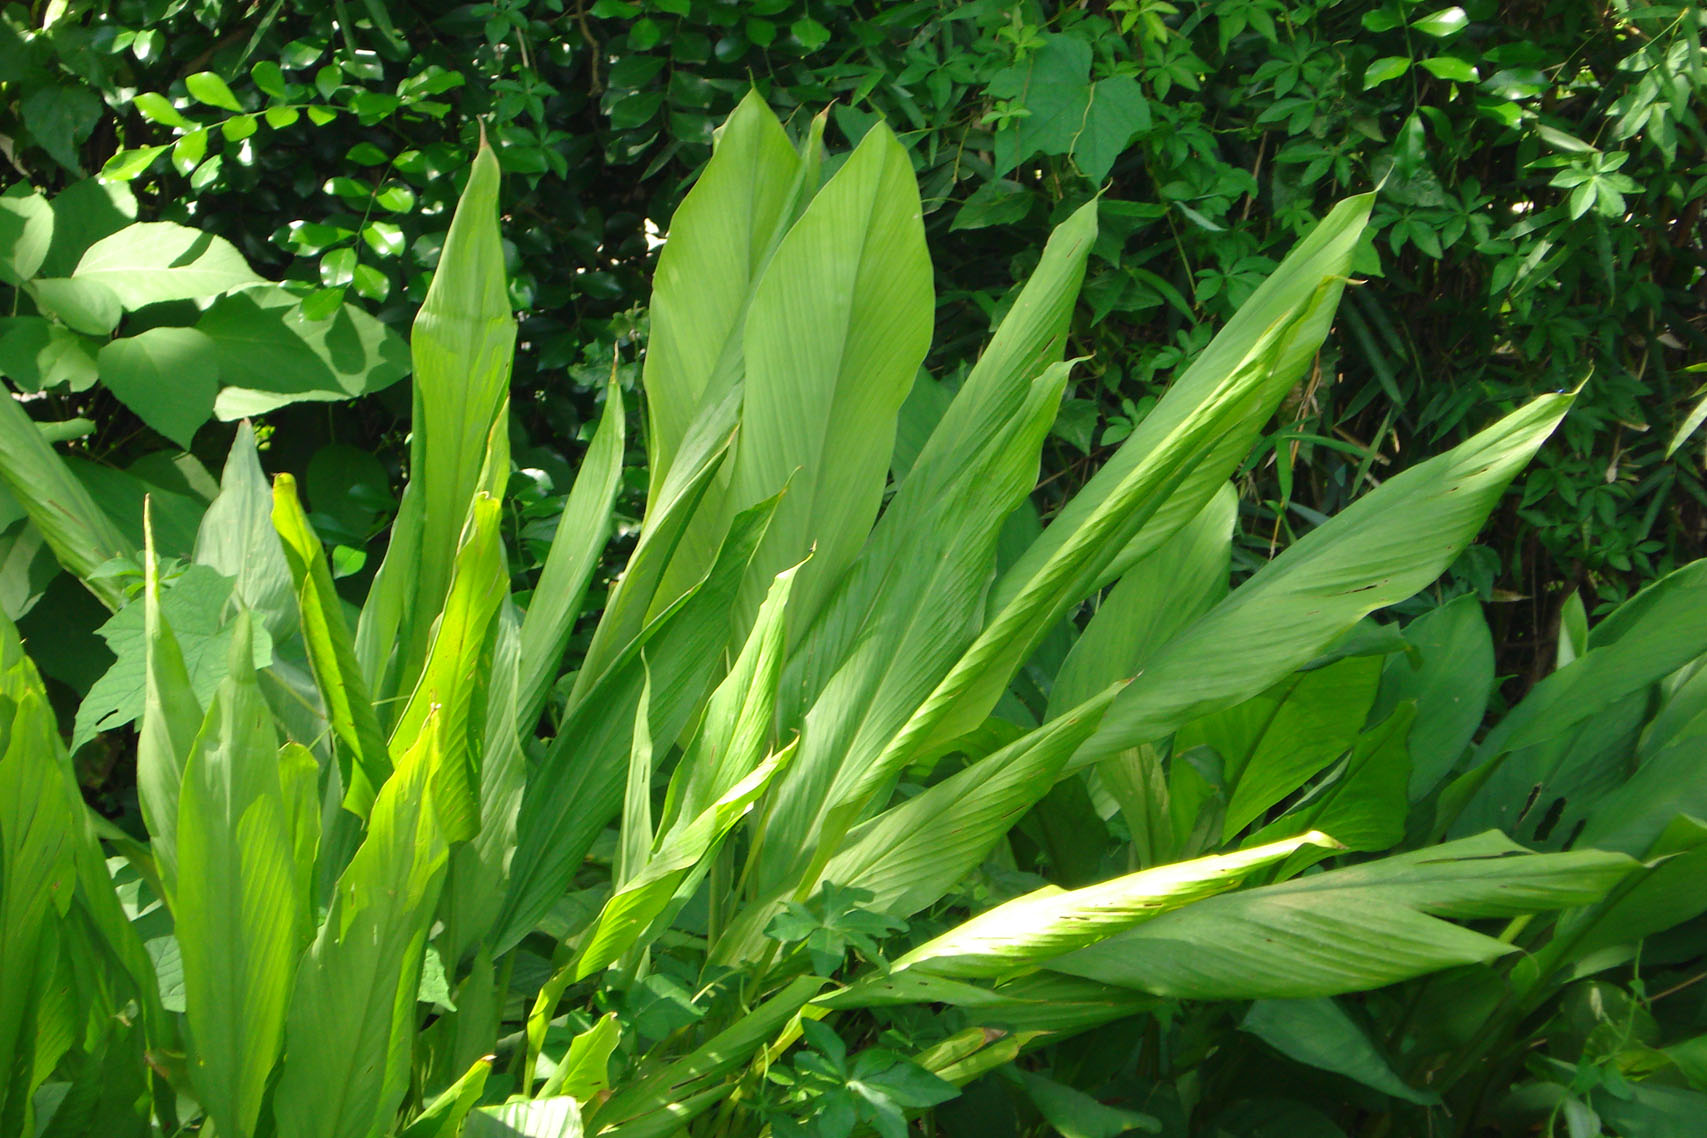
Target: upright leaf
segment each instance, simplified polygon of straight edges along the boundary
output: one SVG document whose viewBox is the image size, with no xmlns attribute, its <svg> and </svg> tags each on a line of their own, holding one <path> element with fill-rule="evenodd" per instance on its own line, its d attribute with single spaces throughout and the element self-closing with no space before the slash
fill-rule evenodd
<svg viewBox="0 0 1707 1138">
<path fill-rule="evenodd" d="M 296 879 L 292 817 L 284 797 L 277 758 L 278 743 L 253 671 L 250 620 L 246 612 L 238 615 L 228 676 L 217 692 L 185 766 L 179 804 L 177 893 L 171 899 L 184 970 L 186 1015 L 192 1046 L 190 1069 L 196 1096 L 222 1133 L 238 1138 L 255 1133 L 264 1094 L 282 1043 L 286 1004 L 301 943 L 300 920 L 308 911 L 306 899 L 294 896 Z"/>
<path fill-rule="evenodd" d="M 274 1112 L 280 1138 L 364 1138 L 387 1131 L 408 1087 L 411 1048 L 416 1032 L 415 1005 L 425 947 L 445 869 L 448 847 L 436 819 L 432 787 L 441 742 L 433 720 L 429 720 L 375 800 L 365 840 L 340 878 L 326 919 L 304 959 L 290 1004 L 285 1059 L 274 1098 Z"/>
<path fill-rule="evenodd" d="M 345 806 L 358 817 L 366 816 L 377 790 L 391 773 L 391 758 L 352 642 L 325 553 L 297 499 L 294 478 L 282 473 L 274 482 L 272 522 L 280 538 L 297 597 L 304 640 L 336 743 Z"/>
<path fill-rule="evenodd" d="M 625 417 L 620 385 L 609 384 L 604 410 L 565 506 L 521 629 L 520 673 L 524 687 L 519 700 L 518 722 L 527 726 L 536 721 L 558 672 L 566 645 L 609 534 L 616 492 L 621 478 L 625 438 Z"/>
<path fill-rule="evenodd" d="M 499 495 L 508 476 L 507 423 L 504 418 L 516 331 L 509 303 L 497 215 L 499 165 L 491 149 L 482 143 L 457 206 L 433 280 L 413 326 L 411 344 L 414 366 L 410 483 L 404 499 L 415 498 L 413 509 L 401 509 L 394 524 L 393 545 L 376 580 L 358 632 L 358 655 L 384 654 L 388 645 L 396 643 L 396 662 L 388 683 L 375 685 L 377 697 L 412 690 L 425 658 L 433 621 L 442 607 L 470 504 L 480 489 Z M 490 443 L 503 448 L 502 456 L 488 453 Z M 406 525 L 419 528 L 398 540 Z"/>
</svg>

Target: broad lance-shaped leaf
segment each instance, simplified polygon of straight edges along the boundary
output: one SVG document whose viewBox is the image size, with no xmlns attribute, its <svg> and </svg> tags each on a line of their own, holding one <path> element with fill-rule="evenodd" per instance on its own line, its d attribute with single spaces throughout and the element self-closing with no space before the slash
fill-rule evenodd
<svg viewBox="0 0 1707 1138">
<path fill-rule="evenodd" d="M 1033 969 L 1053 957 L 1100 942 L 1117 933 L 1181 907 L 1236 887 L 1252 871 L 1276 864 L 1307 844 L 1332 849 L 1338 844 L 1322 833 L 1313 831 L 1304 835 L 1244 850 L 1149 869 L 1069 892 L 1050 886 L 1008 902 L 979 915 L 902 956 L 891 966 L 895 972 L 914 968 L 952 978 L 995 978 Z"/>
<path fill-rule="evenodd" d="M 608 668 L 605 677 L 575 705 L 543 760 L 532 769 L 517 824 L 517 847 L 497 942 L 500 951 L 514 945 L 561 896 L 593 842 L 620 810 L 643 675 L 639 654 L 644 647 L 651 672 L 653 711 L 649 721 L 654 738 L 675 740 L 701 706 L 720 668 L 731 631 L 731 607 L 748 566 L 777 502 L 772 499 L 739 516 L 704 581 L 653 621 Z"/>
<path fill-rule="evenodd" d="M 787 609 L 798 570 L 798 565 L 777 575 L 737 659 L 709 699 L 696 734 L 671 777 L 661 818 L 660 833 L 668 831 L 679 819 L 696 817 L 756 767 L 769 749 L 785 641 Z"/>
<path fill-rule="evenodd" d="M 389 746 L 394 763 L 412 749 L 429 716 L 436 716 L 442 749 L 434 768 L 434 799 L 447 842 L 471 840 L 479 832 L 479 756 L 486 725 L 475 713 L 484 701 L 498 610 L 506 598 L 508 577 L 499 530 L 500 506 L 496 499 L 480 493 L 473 502 L 463 543 L 456 553 L 453 574 L 443 610 L 435 626 L 429 652 L 414 691 L 394 727 Z"/>
<path fill-rule="evenodd" d="M 530 599 L 521 631 L 519 668 L 523 688 L 519 698 L 517 722 L 530 725 L 536 722 L 553 683 L 557 678 L 564 651 L 610 533 L 615 495 L 621 479 L 626 423 L 620 384 L 608 384 L 605 406 L 558 523 L 543 569 Z"/>
<path fill-rule="evenodd" d="M 376 698 L 412 691 L 426 656 L 432 625 L 443 605 L 462 531 L 474 496 L 481 490 L 500 496 L 509 473 L 507 448 L 500 463 L 488 454 L 490 444 L 507 447 L 505 431 L 495 429 L 506 405 L 516 331 L 509 304 L 497 216 L 499 166 L 491 149 L 482 142 L 448 232 L 440 261 L 411 333 L 414 379 L 409 485 L 393 529 L 392 545 L 374 582 L 358 633 L 358 652 Z"/>
<path fill-rule="evenodd" d="M 145 702 L 138 729 L 137 752 L 137 792 L 163 889 L 170 895 L 176 884 L 178 815 L 184 768 L 201 729 L 204 712 L 193 690 L 180 647 L 162 612 L 158 566 L 154 546 L 151 507 L 145 502 L 144 530 L 146 547 L 144 553 Z"/>
<path fill-rule="evenodd" d="M 652 1133 L 656 1123 L 659 1136 L 676 1133 L 701 1111 L 727 1097 L 728 1090 L 718 1083 L 747 1065 L 756 1050 L 771 1043 L 827 982 L 819 977 L 801 976 L 687 1055 L 646 1076 L 630 1081 L 615 1094 L 591 1109 L 587 1127 L 594 1133 Z"/>
<path fill-rule="evenodd" d="M 1158 653 L 1110 709 L 1099 730 L 1073 759 L 1075 767 L 1098 761 L 1125 748 L 1159 739 L 1184 723 L 1257 694 L 1321 652 L 1369 613 L 1413 595 L 1437 577 L 1469 544 L 1508 483 L 1552 432 L 1571 404 L 1571 396 L 1553 395 L 1536 399 L 1449 452 L 1399 473 L 1294 544 Z"/>
<path fill-rule="evenodd" d="M 1240 1023 L 1240 1029 L 1255 1035 L 1292 1060 L 1341 1074 L 1385 1094 L 1421 1105 L 1439 1105 L 1439 1094 L 1414 1090 L 1398 1076 L 1362 1028 L 1338 1002 L 1326 998 L 1306 1000 L 1263 1000 L 1255 1002 Z"/>
<path fill-rule="evenodd" d="M 1263 397 L 1250 406 L 1246 417 L 1229 426 L 1220 440 L 1117 557 L 1104 562 L 1080 595 L 1117 579 L 1129 565 L 1191 519 L 1246 457 L 1257 434 L 1318 350 L 1331 325 L 1356 246 L 1366 226 L 1375 195 L 1365 194 L 1341 201 L 1286 257 L 1240 308 L 1193 364 L 1172 382 L 1164 396 L 1090 482 L 1059 512 L 1043 535 L 994 585 L 991 608 L 998 610 L 1010 603 L 1092 517 L 1149 453 L 1181 428 L 1196 409 L 1251 357 L 1277 326 L 1288 329 L 1271 360 Z"/>
<path fill-rule="evenodd" d="M 116 578 L 96 578 L 93 571 L 112 559 L 134 556 L 135 550 L 106 514 L 95 503 L 88 490 L 53 449 L 20 404 L 8 395 L 0 401 L 0 481 L 27 513 L 61 564 L 109 609 L 116 611 L 124 602 L 124 590 Z"/>
<path fill-rule="evenodd" d="M 1095 230 L 1095 208 L 1085 207 L 1059 227 L 990 346 L 940 420 L 861 552 L 813 626 L 798 642 L 787 666 L 779 702 L 779 723 L 802 730 L 801 752 L 766 814 L 766 851 L 754 874 L 761 891 L 772 891 L 802 873 L 825 810 L 830 783 L 845 769 L 860 769 L 892 738 L 976 635 L 1003 525 L 1036 485 L 1039 452 L 1070 374 L 1070 365 L 1056 362 Z"/>
<path fill-rule="evenodd" d="M 571 710 L 654 619 L 695 585 L 729 528 L 723 512 L 727 475 L 714 484 L 739 422 L 744 364 L 741 335 L 754 283 L 803 199 L 816 189 L 817 126 L 809 143 L 809 160 L 802 163 L 763 100 L 751 94 L 724 125 L 708 165 L 677 211 L 660 259 L 644 377 L 648 411 L 649 485 L 641 535 L 623 573 L 613 587 L 569 699 Z M 707 281 L 727 282 L 726 287 L 707 288 Z"/>
<path fill-rule="evenodd" d="M 170 898 L 184 970 L 186 1016 L 191 1042 L 190 1072 L 196 1096 L 222 1133 L 239 1138 L 256 1132 L 262 1100 L 282 1042 L 286 1006 L 298 957 L 306 938 L 301 919 L 309 912 L 307 898 L 298 897 L 291 818 L 283 793 L 271 716 L 257 686 L 252 661 L 250 616 L 238 612 L 228 675 L 219 687 L 185 767 L 179 800 L 177 893 Z"/>
<path fill-rule="evenodd" d="M 1117 684 L 1005 747 L 854 828 L 835 849 L 823 873 L 802 883 L 796 895 L 809 896 L 821 880 L 871 892 L 870 908 L 904 917 L 932 905 L 986 859 L 990 850 L 1052 786 L 1071 753 L 1091 733 L 1120 688 Z M 711 949 L 713 962 L 729 964 L 751 959 L 764 948 L 763 930 L 778 907 L 774 896 L 769 904 L 750 902 Z"/>
<path fill-rule="evenodd" d="M 609 966 L 632 947 L 678 894 L 679 887 L 691 876 L 702 874 L 710 854 L 768 786 L 777 771 L 785 766 L 793 754 L 792 746 L 762 762 L 703 811 L 667 833 L 643 868 L 607 902 L 585 939 L 573 973 L 577 982 Z"/>
<path fill-rule="evenodd" d="M 794 647 L 779 695 L 779 723 L 802 729 L 801 755 L 783 780 L 767 814 L 767 850 L 754 875 L 762 890 L 777 889 L 804 869 L 803 851 L 827 804 L 827 787 L 852 754 L 880 747 L 929 692 L 975 634 L 1002 525 L 1035 486 L 1039 452 L 1071 371 L 1058 360 L 1096 227 L 1095 205 L 1080 209 L 1052 235 L 1039 264 L 972 371 L 931 432 L 864 548 L 815 622 Z"/>
<path fill-rule="evenodd" d="M 363 1138 L 388 1131 L 408 1086 L 411 1049 L 416 1033 L 416 999 L 426 943 L 445 870 L 448 846 L 437 821 L 432 788 L 441 747 L 435 719 L 429 719 L 375 800 L 365 840 L 338 881 L 329 913 L 302 964 L 290 1005 L 283 1068 L 272 1100 L 280 1138 Z"/>
<path fill-rule="evenodd" d="M 303 637 L 336 743 L 345 807 L 359 817 L 366 817 L 379 786 L 383 785 L 392 768 L 390 756 L 360 667 L 322 545 L 298 502 L 294 478 L 282 473 L 274 481 L 272 517 L 297 594 Z"/>
<path fill-rule="evenodd" d="M 1149 657 L 1227 594 L 1232 540 L 1237 520 L 1238 496 L 1230 484 L 1223 486 L 1198 515 L 1148 555 L 1135 562 L 1103 598 L 1063 662 L 1050 688 L 1048 718 L 1085 700 L 1115 681 L 1137 675 Z"/>
<path fill-rule="evenodd" d="M 784 236 L 754 292 L 744 331 L 745 379 L 741 426 L 729 488 L 729 515 L 789 487 L 742 590 L 742 620 L 750 620 L 775 574 L 812 552 L 795 585 L 795 619 L 809 622 L 864 543 L 883 498 L 898 412 L 931 340 L 934 298 L 915 175 L 905 152 L 888 127 L 877 124 Z"/>
<path fill-rule="evenodd" d="M 1592 717 L 1605 716 L 1618 701 L 1634 695 L 1707 652 L 1707 561 L 1696 561 L 1647 586 L 1590 631 L 1585 653 L 1539 682 L 1486 737 L 1475 753 L 1470 770 L 1443 793 L 1438 827 L 1455 834 L 1492 825 L 1511 829 L 1537 801 L 1544 812 L 1556 798 L 1549 788 L 1560 751 L 1542 746 L 1576 731 Z M 1571 803 L 1555 828 L 1566 833 L 1582 815 L 1583 804 Z M 1657 830 L 1635 844 L 1643 847 Z M 1670 814 L 1655 820 L 1663 827 Z"/>
<path fill-rule="evenodd" d="M 1593 903 L 1639 864 L 1628 856 L 1597 851 L 1533 854 L 1495 832 L 1438 846 L 1200 901 L 1048 962 L 1051 970 L 1182 999 L 1298 998 L 1333 995 L 1374 988 L 1444 968 L 1487 961 L 1515 949 L 1511 945 L 1440 918 L 1503 918 Z"/>
<path fill-rule="evenodd" d="M 513 605 L 506 602 L 496 617 L 497 630 L 487 671 L 484 732 L 479 744 L 479 784 L 480 831 L 471 841 L 453 848 L 440 911 L 444 926 L 435 943 L 448 965 L 453 965 L 489 940 L 504 901 L 504 889 L 516 844 L 516 827 L 526 779 L 526 765 L 517 724 L 535 722 L 518 718 L 520 618 Z"/>
<path fill-rule="evenodd" d="M 0 676 L 5 698 L 0 704 L 0 1122 L 15 1121 L 19 1126 L 27 1116 L 30 1095 L 52 1070 L 52 1060 L 38 1075 L 37 1053 L 44 1048 L 36 1012 L 53 979 L 56 931 L 70 903 L 75 874 L 73 846 L 81 803 L 71 796 L 54 752 L 57 741 L 54 725 L 38 680 L 30 685 L 31 672 L 13 625 L 0 616 L 0 652 L 4 666 Z"/>
<path fill-rule="evenodd" d="M 1188 416 L 1181 428 L 1150 453 L 1013 601 L 988 622 L 970 646 L 903 725 L 871 740 L 870 750 L 852 753 L 840 766 L 826 798 L 827 808 L 815 833 L 817 860 L 805 877 L 816 878 L 825 861 L 834 854 L 850 824 L 869 808 L 872 798 L 915 757 L 976 727 L 993 710 L 1003 688 L 1049 626 L 1062 616 L 1097 562 L 1113 557 L 1145 519 L 1192 470 L 1208 449 L 1216 445 L 1228 423 L 1240 421 L 1253 401 L 1265 398 L 1271 358 L 1288 335 L 1286 326 L 1276 326 L 1215 394 Z"/>
<path fill-rule="evenodd" d="M 803 163 L 777 119 L 755 90 L 747 95 L 718 131 L 712 157 L 672 217 L 669 235 L 660 252 L 650 306 L 651 320 L 643 376 L 648 422 L 648 463 L 654 491 L 669 473 L 713 376 L 731 349 L 738 356 L 741 330 L 752 288 L 790 215 L 791 198 Z M 648 517 L 658 499 L 649 492 Z"/>
</svg>

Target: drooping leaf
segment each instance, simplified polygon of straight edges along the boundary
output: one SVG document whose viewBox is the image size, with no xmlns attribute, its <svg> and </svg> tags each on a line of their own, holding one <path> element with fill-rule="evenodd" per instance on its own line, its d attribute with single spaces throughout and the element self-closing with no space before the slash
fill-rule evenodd
<svg viewBox="0 0 1707 1138">
<path fill-rule="evenodd" d="M 1212 999 L 1321 997 L 1377 987 L 1444 968 L 1486 961 L 1513 950 L 1511 945 L 1440 918 L 1508 917 L 1593 903 L 1638 864 L 1623 855 L 1592 851 L 1532 855 L 1495 832 L 1368 863 L 1211 898 L 1158 917 L 1092 946 L 1050 961 L 1050 969 L 1177 998 Z"/>
<path fill-rule="evenodd" d="M 1259 1000 L 1253 1004 L 1240 1023 L 1240 1028 L 1262 1039 L 1277 1051 L 1295 1061 L 1349 1077 L 1381 1093 L 1423 1106 L 1439 1104 L 1439 1094 L 1415 1090 L 1401 1079 L 1365 1032 L 1338 1003 L 1326 998 L 1286 1000 Z"/>
</svg>

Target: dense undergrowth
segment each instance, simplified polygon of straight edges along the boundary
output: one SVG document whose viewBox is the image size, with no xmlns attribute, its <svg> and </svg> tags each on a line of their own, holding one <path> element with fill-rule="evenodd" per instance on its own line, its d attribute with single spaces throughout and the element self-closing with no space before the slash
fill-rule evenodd
<svg viewBox="0 0 1707 1138">
<path fill-rule="evenodd" d="M 647 507 L 619 578 L 587 607 L 615 517 L 625 456 L 623 389 L 614 381 L 532 591 L 513 596 L 504 541 L 514 325 L 498 220 L 498 161 L 479 151 L 413 331 L 410 472 L 382 562 L 359 606 L 347 604 L 292 476 L 264 476 L 254 430 L 243 424 L 185 558 L 163 553 L 148 500 L 138 543 L 14 401 L 0 415 L 0 475 L 60 565 L 115 614 L 103 629 L 117 661 L 85 697 L 78 733 L 135 725 L 139 834 L 89 811 L 36 668 L 5 624 L 0 779 L 0 1124 L 29 1134 L 422 1135 L 906 1134 L 911 1127 L 1193 1134 L 1424 1134 L 1565 1125 L 1572 1133 L 1663 1134 L 1704 1107 L 1701 1015 L 1672 1001 L 1701 967 L 1707 561 L 1670 573 L 1597 622 L 1569 607 L 1554 673 L 1484 731 L 1495 679 L 1492 635 L 1471 595 L 1408 622 L 1372 620 L 1451 566 L 1578 396 L 1541 395 L 1447 452 L 1390 477 L 1231 589 L 1238 469 L 1320 351 L 1375 201 L 1348 198 L 1297 244 L 1079 493 L 1042 524 L 1031 491 L 1076 360 L 1062 358 L 1099 217 L 1088 205 L 1058 226 L 988 344 L 956 382 L 917 377 L 932 336 L 932 276 L 912 164 L 882 125 L 844 157 L 823 150 L 823 118 L 793 140 L 755 94 L 740 105 L 674 223 L 658 268 L 645 366 Z M 128 290 L 242 265 L 218 246 L 148 253 L 146 222 L 102 239 L 130 250 Z M 92 290 L 106 261 L 87 252 L 49 298 Z"/>
</svg>

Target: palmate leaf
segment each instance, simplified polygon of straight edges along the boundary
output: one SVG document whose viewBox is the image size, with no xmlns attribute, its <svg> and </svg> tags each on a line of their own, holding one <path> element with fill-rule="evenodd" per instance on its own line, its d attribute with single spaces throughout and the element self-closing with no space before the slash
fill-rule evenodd
<svg viewBox="0 0 1707 1138">
<path fill-rule="evenodd" d="M 1049 961 L 1052 970 L 1175 998 L 1196 999 L 1300 998 L 1326 996 L 1378 987 L 1447 967 L 1483 962 L 1514 950 L 1511 945 L 1440 918 L 1508 917 L 1593 903 L 1639 864 L 1624 855 L 1590 851 L 1534 855 L 1494 832 L 1360 865 L 1203 900 L 1121 932 L 1098 944 Z"/>
</svg>

